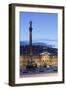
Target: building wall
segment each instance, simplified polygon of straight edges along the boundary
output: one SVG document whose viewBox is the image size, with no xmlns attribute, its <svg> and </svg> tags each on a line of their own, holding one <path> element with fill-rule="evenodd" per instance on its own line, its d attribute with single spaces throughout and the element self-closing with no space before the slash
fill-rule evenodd
<svg viewBox="0 0 66 90">
<path fill-rule="evenodd" d="M 52 56 L 52 65 L 54 66 L 58 66 L 58 57 L 56 56 Z"/>
<path fill-rule="evenodd" d="M 41 55 L 42 66 L 48 66 L 49 65 L 50 57 L 48 54 L 49 53 L 44 53 L 46 54 Z"/>
</svg>

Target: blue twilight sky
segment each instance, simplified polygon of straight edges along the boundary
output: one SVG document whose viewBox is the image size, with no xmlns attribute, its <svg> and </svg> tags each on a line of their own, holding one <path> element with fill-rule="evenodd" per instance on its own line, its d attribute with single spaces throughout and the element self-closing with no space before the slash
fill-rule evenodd
<svg viewBox="0 0 66 90">
<path fill-rule="evenodd" d="M 50 45 L 52 45 L 56 47 L 57 47 L 58 33 L 58 17 L 57 13 L 44 13 L 30 12 L 20 12 L 20 41 L 29 41 L 29 22 L 32 21 L 32 25 L 33 29 L 32 34 L 32 38 L 33 42 L 42 42 L 46 43 Z"/>
</svg>

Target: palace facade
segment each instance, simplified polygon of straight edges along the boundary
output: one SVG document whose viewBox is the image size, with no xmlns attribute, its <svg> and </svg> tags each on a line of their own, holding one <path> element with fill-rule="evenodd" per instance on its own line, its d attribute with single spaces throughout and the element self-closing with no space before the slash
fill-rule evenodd
<svg viewBox="0 0 66 90">
<path fill-rule="evenodd" d="M 38 67 L 45 67 L 58 66 L 58 56 L 56 54 L 52 55 L 51 53 L 45 52 L 43 53 L 42 53 L 39 55 L 34 55 L 32 56 L 33 66 L 35 62 L 37 66 Z M 26 67 L 28 63 L 28 60 L 31 58 L 27 55 L 21 55 L 20 58 L 20 67 L 25 68 L 26 68 Z"/>
</svg>

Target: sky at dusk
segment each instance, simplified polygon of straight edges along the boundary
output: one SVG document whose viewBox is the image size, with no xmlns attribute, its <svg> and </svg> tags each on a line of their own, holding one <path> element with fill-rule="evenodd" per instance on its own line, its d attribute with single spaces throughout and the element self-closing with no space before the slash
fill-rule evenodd
<svg viewBox="0 0 66 90">
<path fill-rule="evenodd" d="M 32 29 L 33 27 L 32 34 L 32 38 L 33 42 L 43 42 L 48 44 L 53 45 L 56 47 L 57 47 L 58 35 L 58 17 L 57 13 L 44 13 L 30 12 L 20 12 L 20 41 L 29 41 L 29 22 L 32 21 Z"/>
</svg>

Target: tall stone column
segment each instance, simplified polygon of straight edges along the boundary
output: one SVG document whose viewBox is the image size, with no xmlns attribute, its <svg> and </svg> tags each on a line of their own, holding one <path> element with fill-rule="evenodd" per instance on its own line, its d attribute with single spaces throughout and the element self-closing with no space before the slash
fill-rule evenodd
<svg viewBox="0 0 66 90">
<path fill-rule="evenodd" d="M 33 58 L 32 51 L 32 21 L 30 21 L 29 32 L 29 48 L 30 46 L 29 51 L 29 59 L 27 64 L 27 68 L 32 71 L 34 69 L 36 68 L 34 67 L 38 67 L 37 66 L 33 60 L 31 59 Z"/>
<path fill-rule="evenodd" d="M 32 61 L 32 21 L 30 21 L 29 32 L 29 38 L 30 50 L 30 61 Z"/>
</svg>

